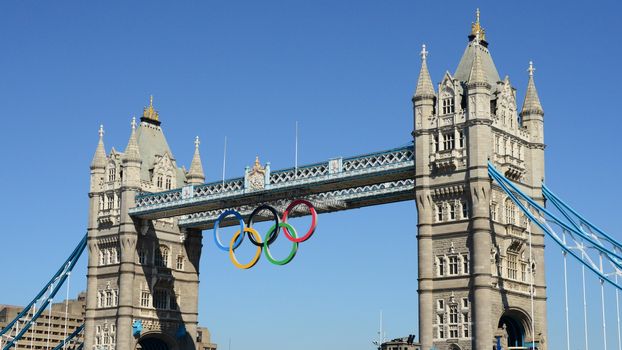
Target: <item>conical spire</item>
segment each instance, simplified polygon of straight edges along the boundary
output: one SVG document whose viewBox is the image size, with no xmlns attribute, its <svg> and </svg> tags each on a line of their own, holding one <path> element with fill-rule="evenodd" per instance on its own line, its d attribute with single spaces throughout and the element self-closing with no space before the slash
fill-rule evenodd
<svg viewBox="0 0 622 350">
<path fill-rule="evenodd" d="M 435 93 L 434 89 L 428 69 L 427 64 L 427 56 L 428 52 L 425 45 L 422 45 L 422 50 L 420 54 L 422 59 L 422 62 L 416 90 L 414 95 L 414 99 L 433 98 L 435 97 Z"/>
<path fill-rule="evenodd" d="M 195 150 L 193 158 L 187 176 L 188 183 L 193 184 L 200 184 L 204 182 L 205 178 L 202 166 L 199 150 L 200 141 L 198 136 L 196 136 L 195 141 Z"/>
<path fill-rule="evenodd" d="M 538 114 L 542 115 L 544 114 L 535 85 L 534 78 L 533 79 L 535 69 L 532 61 L 530 61 L 528 70 L 529 74 L 529 77 L 527 89 L 521 113 L 521 115 L 532 114 Z"/>
<path fill-rule="evenodd" d="M 106 154 L 103 139 L 104 132 L 103 125 L 100 125 L 99 132 L 98 130 L 99 136 L 99 141 L 94 155 L 91 164 L 90 168 L 93 169 L 99 168 L 101 169 L 105 168 L 106 164 Z"/>
<path fill-rule="evenodd" d="M 475 55 L 471 69 L 468 81 L 468 85 L 486 85 L 490 86 L 488 80 L 487 82 L 486 74 L 483 68 L 481 56 L 481 51 L 482 49 L 479 43 L 479 33 L 477 33 L 476 38 L 472 45 L 475 51 Z"/>
<path fill-rule="evenodd" d="M 126 148 L 122 159 L 124 163 L 125 162 L 134 161 L 141 161 L 139 148 L 136 135 L 136 119 L 134 116 L 132 119 L 131 126 L 132 130 L 131 135 Z"/>
</svg>

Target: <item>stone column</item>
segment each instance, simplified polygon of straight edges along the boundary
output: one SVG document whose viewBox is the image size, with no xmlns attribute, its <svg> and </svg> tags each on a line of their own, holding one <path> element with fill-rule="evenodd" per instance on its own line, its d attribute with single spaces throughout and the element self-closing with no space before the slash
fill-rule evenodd
<svg viewBox="0 0 622 350">
<path fill-rule="evenodd" d="M 95 320 L 94 320 L 97 304 L 97 271 L 99 252 L 96 242 L 96 237 L 98 232 L 97 221 L 101 193 L 89 193 L 89 217 L 87 239 L 88 256 L 87 279 L 87 289 L 85 319 L 84 342 L 84 349 L 92 349 L 94 344 L 95 328 Z"/>
</svg>

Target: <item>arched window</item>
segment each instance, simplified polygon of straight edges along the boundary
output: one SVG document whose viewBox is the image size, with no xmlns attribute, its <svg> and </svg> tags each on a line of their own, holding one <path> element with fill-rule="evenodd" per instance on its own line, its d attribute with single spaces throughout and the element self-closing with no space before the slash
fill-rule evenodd
<svg viewBox="0 0 622 350">
<path fill-rule="evenodd" d="M 166 183 L 165 183 L 167 191 L 168 190 L 170 190 L 172 186 L 172 182 L 171 177 L 167 176 L 166 179 Z"/>
<path fill-rule="evenodd" d="M 158 250 L 155 258 L 155 262 L 156 266 L 163 267 L 168 267 L 169 251 L 168 247 L 164 245 L 159 245 Z"/>
<path fill-rule="evenodd" d="M 158 188 L 162 188 L 163 186 L 163 178 L 162 176 L 158 176 L 157 179 L 157 186 Z"/>
</svg>

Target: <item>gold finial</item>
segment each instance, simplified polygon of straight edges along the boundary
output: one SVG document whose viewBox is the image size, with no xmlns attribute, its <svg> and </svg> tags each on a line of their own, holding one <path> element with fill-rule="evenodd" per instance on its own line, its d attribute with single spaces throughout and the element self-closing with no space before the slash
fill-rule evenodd
<svg viewBox="0 0 622 350">
<path fill-rule="evenodd" d="M 532 77 L 533 77 L 534 73 L 535 69 L 536 70 L 533 66 L 533 62 L 531 60 L 529 63 L 529 67 L 527 71 L 529 72 L 529 76 Z"/>
<path fill-rule="evenodd" d="M 134 116 L 133 115 L 131 123 L 131 127 L 133 131 L 136 129 L 136 117 Z"/>
<path fill-rule="evenodd" d="M 150 95 L 150 107 L 153 107 L 153 95 Z M 479 20 L 478 21 L 479 23 Z"/>
<path fill-rule="evenodd" d="M 255 164 L 255 168 L 261 168 L 261 164 L 259 158 L 259 156 L 256 156 L 255 162 L 254 166 Z"/>
<path fill-rule="evenodd" d="M 420 53 L 422 60 L 426 61 L 427 55 L 430 53 L 426 50 L 426 46 L 424 43 L 422 46 L 422 49 Z"/>
<path fill-rule="evenodd" d="M 195 145 L 195 149 L 198 149 L 200 144 L 199 136 L 196 136 L 195 139 L 194 143 Z"/>
<path fill-rule="evenodd" d="M 158 112 L 154 109 L 153 104 L 153 95 L 150 95 L 150 101 L 149 106 L 144 108 L 143 114 L 143 118 L 156 121 L 159 121 L 159 116 Z"/>
<path fill-rule="evenodd" d="M 99 131 L 98 129 L 99 138 L 102 139 L 104 134 L 104 131 L 103 124 L 100 124 Z"/>
<path fill-rule="evenodd" d="M 475 37 L 479 34 L 479 40 L 481 41 L 485 41 L 485 31 L 483 27 L 481 27 L 480 22 L 480 11 L 478 7 L 476 10 L 476 21 L 477 22 L 473 23 L 472 22 L 471 35 Z"/>
</svg>

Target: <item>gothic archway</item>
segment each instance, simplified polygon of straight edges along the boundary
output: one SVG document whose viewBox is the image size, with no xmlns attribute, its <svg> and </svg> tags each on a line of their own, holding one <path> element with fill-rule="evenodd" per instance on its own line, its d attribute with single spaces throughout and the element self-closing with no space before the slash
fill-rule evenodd
<svg viewBox="0 0 622 350">
<path fill-rule="evenodd" d="M 175 350 L 175 347 L 171 343 L 167 337 L 162 334 L 146 334 L 138 340 L 138 342 L 136 346 L 136 350 Z"/>
<path fill-rule="evenodd" d="M 498 324 L 498 333 L 501 334 L 501 344 L 503 348 L 514 347 L 523 347 L 530 338 L 530 319 L 524 312 L 514 309 L 506 310 L 500 318 Z"/>
</svg>

